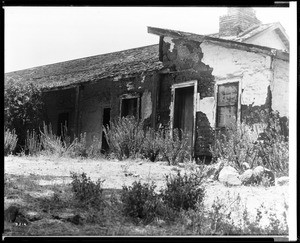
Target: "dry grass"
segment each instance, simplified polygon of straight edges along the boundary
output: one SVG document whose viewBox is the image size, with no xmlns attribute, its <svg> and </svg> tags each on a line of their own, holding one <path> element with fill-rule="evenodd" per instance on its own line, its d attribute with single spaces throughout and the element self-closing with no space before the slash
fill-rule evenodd
<svg viewBox="0 0 300 243">
<path fill-rule="evenodd" d="M 165 186 L 165 174 L 176 174 L 178 170 L 184 170 L 191 167 L 190 165 L 181 167 L 169 166 L 162 162 L 156 163 L 138 160 L 134 161 L 114 161 L 100 160 L 39 157 L 18 157 L 10 156 L 5 158 L 5 175 L 6 179 L 5 196 L 5 208 L 13 204 L 19 205 L 23 211 L 34 211 L 40 213 L 43 219 L 33 222 L 25 227 L 17 227 L 11 224 L 5 224 L 4 235 L 117 235 L 183 235 L 208 234 L 214 232 L 209 229 L 200 232 L 198 225 L 201 218 L 200 211 L 183 213 L 180 219 L 175 223 L 155 221 L 148 225 L 137 225 L 122 216 L 119 195 L 123 185 L 129 186 L 135 181 L 148 182 L 155 181 L 157 185 L 157 190 Z M 227 210 L 231 212 L 230 218 L 238 225 L 243 219 L 244 207 L 247 210 L 248 225 L 242 227 L 252 227 L 249 222 L 255 222 L 259 209 L 261 212 L 261 219 L 258 225 L 262 229 L 261 234 L 272 232 L 266 228 L 271 225 L 281 225 L 278 231 L 281 235 L 287 233 L 284 214 L 287 210 L 285 202 L 288 202 L 288 186 L 276 186 L 267 188 L 261 187 L 227 187 L 217 182 L 211 182 L 206 184 L 206 194 L 203 207 L 208 210 L 206 213 L 212 212 L 218 205 L 222 206 L 218 216 L 227 215 Z M 102 212 L 80 208 L 75 205 L 72 200 L 71 181 L 70 172 L 80 173 L 84 172 L 94 181 L 105 179 L 103 184 L 106 201 L 106 206 Z M 52 218 L 52 214 L 61 214 L 65 212 L 79 213 L 85 220 L 82 225 L 77 225 Z M 220 227 L 225 227 L 223 223 Z M 252 230 L 257 233 L 257 229 Z M 212 221 L 207 223 L 211 225 Z"/>
</svg>

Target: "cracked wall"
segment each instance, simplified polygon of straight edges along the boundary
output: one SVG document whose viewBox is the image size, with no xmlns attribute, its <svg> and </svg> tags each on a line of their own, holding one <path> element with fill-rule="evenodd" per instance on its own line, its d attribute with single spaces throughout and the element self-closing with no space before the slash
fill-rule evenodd
<svg viewBox="0 0 300 243">
<path fill-rule="evenodd" d="M 172 98 L 171 88 L 173 84 L 183 83 L 188 81 L 197 80 L 197 91 L 199 99 L 198 100 L 199 104 L 204 104 L 211 105 L 210 99 L 206 99 L 214 95 L 214 78 L 211 74 L 212 70 L 210 66 L 203 63 L 203 54 L 198 41 L 187 41 L 183 39 L 177 38 L 164 37 L 162 49 L 162 58 L 164 67 L 169 69 L 169 73 L 161 74 L 159 105 L 158 108 L 158 122 L 166 126 L 170 123 L 170 116 L 171 118 L 170 110 Z M 212 112 L 207 109 L 202 111 L 200 107 L 196 112 L 195 137 L 195 156 L 206 155 L 210 155 L 209 150 L 209 146 L 212 141 L 213 135 L 210 123 L 213 121 L 207 118 L 206 114 L 203 111 L 210 113 Z"/>
<path fill-rule="evenodd" d="M 193 80 L 197 80 L 197 97 L 196 128 L 195 155 L 205 155 L 209 154 L 209 145 L 211 144 L 216 121 L 216 103 L 214 91 L 214 85 L 220 83 L 232 82 L 232 80 L 238 81 L 240 86 L 239 89 L 240 101 L 239 114 L 241 122 L 252 119 L 252 123 L 259 123 L 253 115 L 256 111 L 263 110 L 270 113 L 271 109 L 280 111 L 281 115 L 286 115 L 288 111 L 287 92 L 288 94 L 288 63 L 263 54 L 246 51 L 227 47 L 207 41 L 200 42 L 177 38 L 164 37 L 162 45 L 162 59 L 165 68 L 168 68 L 169 72 L 161 75 L 160 92 L 161 92 L 158 112 L 159 120 L 162 124 L 166 124 L 170 122 L 171 92 L 171 85 L 178 83 L 182 83 Z"/>
<path fill-rule="evenodd" d="M 111 99 L 111 118 L 113 119 L 119 117 L 121 112 L 120 108 L 121 96 L 125 94 L 128 95 L 132 95 L 136 97 L 139 97 L 140 101 L 140 112 L 139 110 L 140 117 L 144 122 L 145 126 L 153 126 L 153 119 L 155 119 L 155 115 L 153 113 L 153 108 L 156 104 L 156 90 L 158 82 L 158 74 L 155 72 L 150 72 L 148 73 L 144 73 L 130 77 L 125 77 L 118 80 L 112 82 Z"/>
<path fill-rule="evenodd" d="M 120 77 L 112 79 L 108 79 L 102 80 L 97 83 L 89 84 L 85 84 L 80 95 L 80 115 L 79 119 L 80 127 L 80 132 L 87 134 L 87 142 L 89 146 L 92 142 L 93 138 L 97 138 L 101 143 L 102 136 L 103 112 L 104 108 L 111 108 L 110 113 L 110 120 L 112 121 L 116 118 L 120 117 L 120 107 L 121 97 L 125 95 L 131 95 L 140 97 L 140 118 L 144 121 L 146 125 L 151 125 L 152 113 L 152 106 L 153 108 L 152 100 L 155 99 L 153 90 L 156 84 L 155 82 L 156 74 L 141 74 L 130 77 Z"/>
<path fill-rule="evenodd" d="M 206 41 L 200 44 L 204 54 L 203 62 L 209 65 L 213 68 L 213 74 L 216 80 L 216 82 L 221 81 L 229 82 L 233 79 L 238 80 L 241 86 L 240 103 L 241 101 L 241 120 L 245 119 L 251 113 L 259 109 L 264 109 L 270 111 L 271 105 L 271 100 L 270 85 L 273 79 L 272 61 L 270 56 L 251 52 L 223 47 Z"/>
<path fill-rule="evenodd" d="M 280 116 L 285 117 L 283 116 L 289 117 L 289 63 L 286 61 L 275 59 L 273 63 L 274 73 L 274 79 L 271 84 L 272 102 L 272 108 L 273 110 L 277 110 L 279 112 Z"/>
</svg>

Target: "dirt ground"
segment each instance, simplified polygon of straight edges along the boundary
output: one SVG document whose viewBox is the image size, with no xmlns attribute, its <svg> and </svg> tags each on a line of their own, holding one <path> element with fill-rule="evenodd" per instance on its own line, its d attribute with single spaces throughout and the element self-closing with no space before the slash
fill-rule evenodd
<svg viewBox="0 0 300 243">
<path fill-rule="evenodd" d="M 140 180 L 143 182 L 155 182 L 158 190 L 165 186 L 165 175 L 174 174 L 178 171 L 183 171 L 187 170 L 187 166 L 169 166 L 164 162 L 157 162 L 155 163 L 141 160 L 129 161 L 106 160 L 102 159 L 93 160 L 89 159 L 78 159 L 47 157 L 23 157 L 9 156 L 5 158 L 5 174 L 10 175 L 35 176 L 46 176 L 38 182 L 41 186 L 45 185 L 67 183 L 71 183 L 70 172 L 80 173 L 85 172 L 94 182 L 98 179 L 105 180 L 102 187 L 106 188 L 121 189 L 123 185 L 129 186 L 135 181 Z M 206 187 L 206 195 L 203 204 L 210 208 L 215 200 L 219 200 L 219 202 L 228 204 L 228 210 L 231 210 L 234 215 L 235 211 L 242 211 L 235 208 L 245 205 L 253 219 L 256 215 L 256 209 L 263 204 L 268 213 L 272 212 L 277 215 L 278 219 L 283 220 L 283 213 L 285 210 L 284 204 L 289 202 L 288 185 L 280 186 L 274 186 L 266 188 L 261 186 L 256 187 L 250 186 L 227 187 L 217 181 L 210 181 Z M 5 199 L 5 208 L 14 203 L 22 204 L 17 202 L 12 199 Z M 236 205 L 236 198 L 239 193 L 242 204 Z M 269 222 L 266 218 L 262 222 L 266 227 Z"/>
</svg>

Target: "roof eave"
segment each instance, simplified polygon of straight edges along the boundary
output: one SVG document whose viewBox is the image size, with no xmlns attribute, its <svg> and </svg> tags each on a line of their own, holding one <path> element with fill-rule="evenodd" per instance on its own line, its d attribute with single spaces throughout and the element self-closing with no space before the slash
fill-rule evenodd
<svg viewBox="0 0 300 243">
<path fill-rule="evenodd" d="M 184 38 L 186 39 L 200 42 L 207 41 L 230 48 L 238 49 L 247 51 L 252 52 L 260 53 L 271 56 L 274 56 L 280 59 L 282 59 L 288 61 L 289 59 L 289 53 L 284 52 L 276 49 L 257 45 L 245 43 L 229 40 L 207 36 L 194 34 L 180 31 L 177 31 L 152 27 L 148 27 L 148 33 L 149 33 L 161 36 L 167 36 L 175 38 Z"/>
<path fill-rule="evenodd" d="M 42 87 L 43 92 L 49 92 L 63 90 L 75 88 L 78 86 L 81 86 L 87 84 L 94 84 L 106 79 L 111 80 L 112 80 L 118 76 L 106 76 L 99 79 L 91 79 L 70 84 L 57 86 L 47 87 L 48 86 Z M 157 68 L 153 70 L 148 71 L 147 69 L 145 72 L 145 70 L 135 73 L 128 74 L 124 75 L 121 76 L 120 79 L 124 78 L 134 77 L 142 74 L 143 73 L 145 74 L 161 70 L 163 67 L 159 68 Z"/>
</svg>

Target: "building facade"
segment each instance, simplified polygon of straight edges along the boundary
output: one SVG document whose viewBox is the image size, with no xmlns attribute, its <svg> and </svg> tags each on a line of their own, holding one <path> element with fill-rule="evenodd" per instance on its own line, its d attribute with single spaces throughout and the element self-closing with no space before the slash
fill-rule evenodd
<svg viewBox="0 0 300 243">
<path fill-rule="evenodd" d="M 194 158 L 210 156 L 209 147 L 213 140 L 215 130 L 226 126 L 233 121 L 239 123 L 243 122 L 248 115 L 262 108 L 268 112 L 278 111 L 281 117 L 289 117 L 288 104 L 289 69 L 289 56 L 288 52 L 264 46 L 219 37 L 198 35 L 179 31 L 148 27 L 148 33 L 158 35 L 160 39 L 159 44 L 155 45 L 49 65 L 5 74 L 6 81 L 21 82 L 33 82 L 44 89 L 44 101 L 46 105 L 47 121 L 52 124 L 53 131 L 59 135 L 62 124 L 67 124 L 69 131 L 75 136 L 85 132 L 90 145 L 96 137 L 102 144 L 103 149 L 107 147 L 102 128 L 117 117 L 132 115 L 143 121 L 145 125 L 155 128 L 162 125 L 181 129 L 188 136 Z"/>
</svg>

